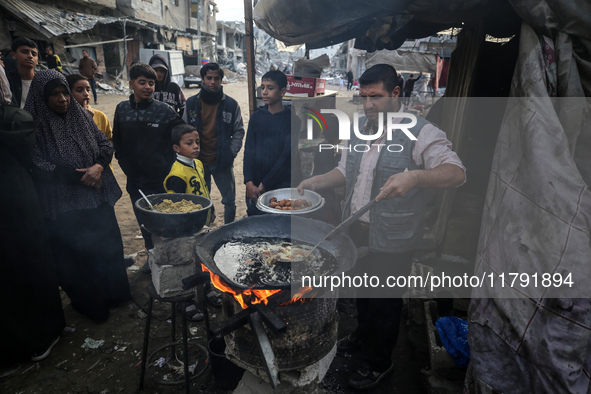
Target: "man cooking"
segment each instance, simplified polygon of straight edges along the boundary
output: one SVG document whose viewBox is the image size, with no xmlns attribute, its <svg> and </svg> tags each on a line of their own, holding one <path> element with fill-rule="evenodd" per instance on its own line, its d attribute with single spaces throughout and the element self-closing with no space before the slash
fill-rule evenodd
<svg viewBox="0 0 591 394">
<path fill-rule="evenodd" d="M 379 202 L 350 227 L 350 234 L 357 247 L 369 246 L 369 254 L 356 264 L 355 274 L 386 273 L 390 275 L 409 275 L 412 251 L 421 243 L 424 230 L 424 217 L 429 188 L 446 188 L 458 186 L 465 182 L 465 169 L 443 131 L 418 116 L 416 126 L 407 128 L 417 140 L 412 139 L 401 130 L 394 130 L 391 141 L 387 141 L 387 132 L 378 133 L 381 120 L 382 131 L 386 131 L 387 113 L 401 113 L 406 110 L 400 101 L 400 91 L 396 70 L 390 65 L 378 64 L 365 71 L 359 81 L 365 116 L 359 117 L 359 130 L 365 135 L 376 135 L 377 139 L 369 141 L 361 139 L 352 133 L 348 149 L 344 149 L 338 167 L 327 173 L 307 179 L 297 186 L 301 193 L 303 189 L 316 190 L 345 186 L 345 199 L 343 205 L 343 217 L 347 218 L 374 199 Z M 369 389 L 377 386 L 394 371 L 391 355 L 397 340 L 403 304 L 400 291 L 389 289 L 387 294 L 380 293 L 380 298 L 365 293 L 369 298 L 357 298 L 358 325 L 353 333 L 338 342 L 338 351 L 355 352 L 359 350 L 363 364 L 349 379 L 349 385 L 357 389 Z M 406 123 L 408 119 L 394 117 L 392 123 Z M 397 149 L 386 149 L 389 143 L 396 143 Z M 355 149 L 355 145 L 364 145 L 364 149 Z M 380 279 L 386 282 L 381 274 Z"/>
</svg>

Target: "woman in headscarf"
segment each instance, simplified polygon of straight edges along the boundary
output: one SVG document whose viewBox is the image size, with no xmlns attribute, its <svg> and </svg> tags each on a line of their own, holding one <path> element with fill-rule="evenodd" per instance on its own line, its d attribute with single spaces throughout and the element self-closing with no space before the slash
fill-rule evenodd
<svg viewBox="0 0 591 394">
<path fill-rule="evenodd" d="M 38 361 L 48 356 L 59 337 L 65 325 L 57 278 L 42 210 L 34 184 L 29 172 L 32 147 L 35 141 L 37 121 L 30 113 L 17 107 L 0 105 L 0 166 L 2 173 L 0 180 L 0 248 L 2 255 L 2 273 L 0 277 L 0 300 L 2 300 L 2 323 L 0 327 L 0 378 L 18 370 L 24 361 L 31 359 Z"/>
<path fill-rule="evenodd" d="M 75 310 L 98 322 L 107 320 L 109 309 L 131 299 L 130 289 L 123 261 L 123 245 L 113 206 L 122 194 L 109 165 L 113 152 L 113 147 L 88 114 L 73 98 L 64 75 L 54 70 L 46 70 L 36 73 L 24 108 L 40 118 L 33 155 L 34 169 L 42 205 L 45 210 L 57 267 L 59 284 L 68 295 Z"/>
</svg>

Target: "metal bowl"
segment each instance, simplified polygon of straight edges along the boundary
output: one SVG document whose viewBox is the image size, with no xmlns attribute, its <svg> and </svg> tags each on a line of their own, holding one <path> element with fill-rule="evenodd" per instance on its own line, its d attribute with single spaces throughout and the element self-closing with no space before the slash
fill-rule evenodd
<svg viewBox="0 0 591 394">
<path fill-rule="evenodd" d="M 158 236 L 169 238 L 188 236 L 195 234 L 202 229 L 207 220 L 208 214 L 213 204 L 210 199 L 197 195 L 181 193 L 162 193 L 146 196 L 153 205 L 159 204 L 165 199 L 177 202 L 184 200 L 188 200 L 194 203 L 203 205 L 203 209 L 197 211 L 182 213 L 165 213 L 151 210 L 147 202 L 142 197 L 134 203 L 139 212 L 141 220 L 148 231 Z"/>
<path fill-rule="evenodd" d="M 262 212 L 276 214 L 297 215 L 306 214 L 317 211 L 324 206 L 325 200 L 321 195 L 313 191 L 305 190 L 301 196 L 296 188 L 283 188 L 266 192 L 257 199 L 256 207 Z M 284 199 L 296 200 L 297 199 L 304 199 L 312 203 L 312 206 L 303 209 L 295 210 L 279 210 L 269 207 L 270 199 L 273 197 L 277 198 L 278 201 Z"/>
</svg>

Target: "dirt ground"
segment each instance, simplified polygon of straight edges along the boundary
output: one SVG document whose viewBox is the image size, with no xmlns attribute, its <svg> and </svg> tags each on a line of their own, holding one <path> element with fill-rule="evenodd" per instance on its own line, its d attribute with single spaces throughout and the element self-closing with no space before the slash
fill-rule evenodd
<svg viewBox="0 0 591 394">
<path fill-rule="evenodd" d="M 128 304 L 112 310 L 109 320 L 102 324 L 96 324 L 75 312 L 71 306 L 67 296 L 62 294 L 67 327 L 48 358 L 39 362 L 31 362 L 22 366 L 18 372 L 6 378 L 0 379 L 0 393 L 27 393 L 131 393 L 137 391 L 140 375 L 140 364 L 148 297 L 146 289 L 151 279 L 150 275 L 142 274 L 138 270 L 146 260 L 141 234 L 131 208 L 131 202 L 125 190 L 125 177 L 115 159 L 113 163 L 115 173 L 124 194 L 115 206 L 126 254 L 136 255 L 136 263 L 128 269 L 128 277 L 131 285 L 133 300 Z M 410 345 L 409 337 L 416 336 L 422 338 L 423 332 L 409 332 L 403 327 L 400 340 L 394 355 L 396 372 L 378 392 L 422 393 L 426 391 L 420 370 L 428 366 L 428 357 L 424 351 L 418 351 Z M 338 355 L 321 387 L 321 391 L 346 393 L 352 391 L 347 388 L 346 381 L 356 362 L 351 356 Z M 155 302 L 150 339 L 150 351 L 169 342 L 171 325 L 170 305 Z M 247 83 L 224 84 L 224 92 L 237 100 L 242 110 L 246 130 L 248 117 Z M 235 161 L 235 172 L 237 191 L 237 220 L 246 215 L 242 169 L 243 149 Z M 214 387 L 210 367 L 204 374 L 192 382 L 191 393 L 225 392 Z M 116 104 L 126 99 L 124 95 L 99 94 L 99 104 L 94 107 L 104 112 L 112 120 Z M 147 380 L 144 392 L 155 393 L 169 393 L 184 392 L 181 386 L 162 386 Z M 203 323 L 190 323 L 190 333 L 192 340 L 206 347 L 206 334 Z M 356 321 L 348 314 L 341 314 L 340 336 L 350 333 Z M 212 196 L 217 212 L 223 213 L 219 191 L 214 186 Z M 221 316 L 221 310 L 210 307 L 210 313 L 214 322 Z M 188 98 L 197 93 L 199 89 L 185 89 L 185 93 Z M 205 365 L 206 355 L 200 354 L 198 369 Z M 82 346 L 87 342 L 99 346 L 95 348 Z M 338 92 L 342 95 L 352 95 L 352 92 Z M 219 217 L 214 225 L 221 225 Z"/>
</svg>

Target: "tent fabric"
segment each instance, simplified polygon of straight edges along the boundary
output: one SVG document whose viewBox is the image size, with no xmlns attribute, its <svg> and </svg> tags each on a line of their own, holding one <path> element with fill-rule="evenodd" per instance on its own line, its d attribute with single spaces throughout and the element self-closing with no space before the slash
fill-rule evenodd
<svg viewBox="0 0 591 394">
<path fill-rule="evenodd" d="M 523 388 L 524 392 L 591 392 L 591 289 L 588 283 L 591 273 L 591 197 L 589 173 L 591 105 L 587 98 L 589 78 L 589 50 L 591 42 L 585 38 L 586 32 L 573 26 L 569 35 L 558 26 L 540 25 L 535 29 L 524 23 L 520 38 L 519 56 L 512 83 L 511 96 L 497 141 L 482 220 L 475 275 L 498 272 L 571 274 L 578 291 L 566 294 L 567 287 L 550 289 L 543 286 L 523 288 L 507 286 L 483 287 L 474 291 L 469 310 L 469 320 L 483 329 L 472 339 L 472 327 L 469 333 L 475 377 L 501 392 L 500 384 Z M 513 350 L 513 354 L 480 353 L 478 344 L 493 341 L 497 336 Z M 508 382 L 501 365 L 520 364 L 524 359 L 529 365 L 528 373 L 514 375 L 515 382 Z M 553 18 L 550 9 L 546 19 L 552 24 L 560 19 L 568 21 L 568 17 Z M 541 30 L 552 34 L 552 38 L 540 35 Z"/>
<path fill-rule="evenodd" d="M 507 24 L 507 17 L 498 17 L 511 8 L 507 3 L 493 0 L 449 0 L 445 2 L 438 0 L 302 0 L 291 2 L 280 0 L 261 0 L 255 5 L 253 16 L 258 27 L 288 45 L 305 44 L 310 49 L 328 46 L 356 38 L 356 48 L 371 51 L 382 49 L 396 50 L 408 38 L 420 38 L 432 35 L 449 27 L 461 27 L 463 23 L 471 21 L 491 20 L 493 25 L 503 26 Z M 499 31 L 489 31 L 492 35 L 504 34 Z"/>
<path fill-rule="evenodd" d="M 437 53 L 431 52 L 408 51 L 394 50 L 382 50 L 367 54 L 366 63 L 367 68 L 371 67 L 374 65 L 384 63 L 389 64 L 396 68 L 396 70 L 417 71 L 423 71 L 421 72 L 436 74 L 438 65 L 437 63 L 438 59 Z"/>
</svg>

